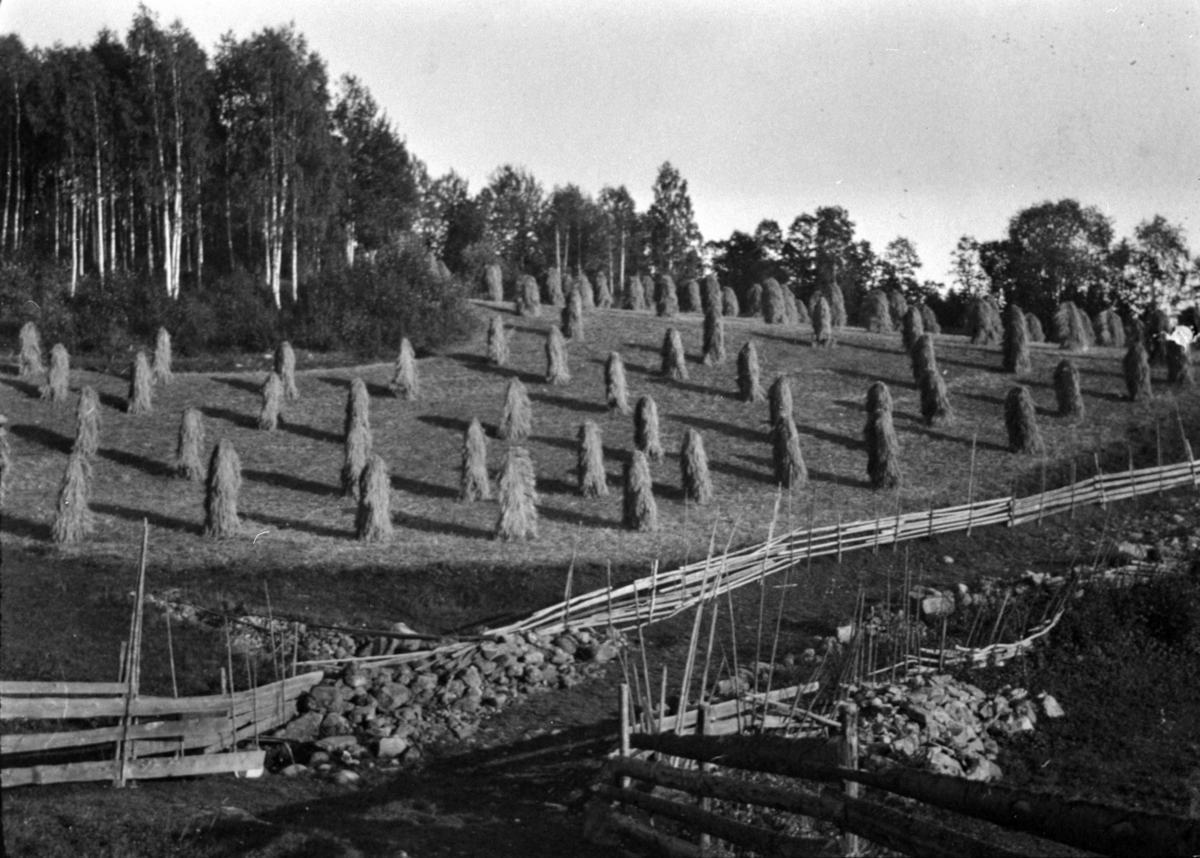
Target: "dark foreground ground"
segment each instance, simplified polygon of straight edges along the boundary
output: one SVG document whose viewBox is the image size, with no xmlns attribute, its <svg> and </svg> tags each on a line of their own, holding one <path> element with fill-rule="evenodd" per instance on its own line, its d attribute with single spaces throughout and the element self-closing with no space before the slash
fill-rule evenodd
<svg viewBox="0 0 1200 858">
<path fill-rule="evenodd" d="M 359 786 L 345 787 L 306 777 L 239 780 L 224 776 L 173 782 L 144 782 L 122 792 L 100 784 L 23 788 L 3 795 L 4 853 L 16 856 L 315 856 L 398 855 L 541 856 L 620 854 L 616 849 L 581 842 L 581 803 L 604 755 L 616 745 L 616 692 L 621 670 L 614 663 L 604 677 L 568 690 L 536 695 L 506 709 L 463 743 L 427 749 L 422 765 L 365 773 Z M 1000 761 L 1006 781 L 1182 815 L 1200 797 L 1200 573 L 1194 563 L 1191 572 L 1164 585 L 1086 597 L 1072 608 L 1045 648 L 1003 669 L 973 674 L 972 681 L 984 687 L 1013 683 L 1057 696 L 1068 715 L 1006 745 Z M 15 679 L 102 679 L 115 675 L 118 646 L 127 622 L 131 569 L 99 568 L 46 555 L 6 553 L 0 577 L 3 588 L 0 675 Z M 907 563 L 928 584 L 976 583 L 983 576 L 1015 576 L 1027 570 L 1062 575 L 1072 563 L 1104 556 L 1114 540 L 1156 541 L 1200 537 L 1197 495 L 1180 493 L 1012 530 L 992 529 L 911 545 Z M 880 600 L 889 577 L 897 581 L 905 551 L 885 551 L 846 556 L 843 564 L 820 562 L 798 574 L 784 604 L 779 656 L 799 651 L 847 617 L 860 586 Z M 495 601 L 510 605 L 515 572 L 484 576 L 473 570 L 441 570 L 440 582 L 411 575 L 412 599 L 424 598 L 431 628 L 454 628 L 493 605 L 483 581 L 493 581 Z M 209 688 L 224 653 L 207 631 L 174 629 L 182 694 Z M 647 661 L 676 670 L 686 650 L 690 616 L 646 629 Z M 748 588 L 735 596 L 740 652 L 752 658 L 759 596 Z M 562 570 L 523 570 L 527 609 L 552 601 Z M 147 686 L 162 692 L 168 668 L 157 646 L 147 650 Z M 455 575 L 472 581 L 472 607 L 454 603 Z M 355 608 L 364 623 L 385 621 L 365 603 Z M 150 619 L 146 640 L 163 630 Z"/>
</svg>

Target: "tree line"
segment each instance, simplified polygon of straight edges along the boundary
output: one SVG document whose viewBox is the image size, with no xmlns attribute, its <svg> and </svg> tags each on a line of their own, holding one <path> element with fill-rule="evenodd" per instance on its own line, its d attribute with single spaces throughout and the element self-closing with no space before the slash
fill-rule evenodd
<svg viewBox="0 0 1200 858">
<path fill-rule="evenodd" d="M 232 275 L 251 276 L 276 309 L 300 300 L 302 291 L 399 249 L 425 257 L 432 272 L 473 286 L 490 264 L 499 262 L 509 285 L 524 274 L 603 272 L 618 285 L 630 276 L 667 273 L 681 281 L 712 272 L 741 294 L 771 276 L 805 299 L 823 285 L 839 284 L 852 317 L 868 291 L 900 290 L 910 300 L 955 304 L 986 291 L 1046 316 L 1064 299 L 1089 307 L 1117 304 L 1131 311 L 1194 302 L 1200 266 L 1191 256 L 1182 229 L 1159 217 L 1141 223 L 1129 239 L 1114 240 L 1111 219 L 1073 200 L 1041 203 L 1015 214 L 1003 239 L 982 242 L 964 235 L 953 255 L 954 287 L 919 277 L 922 262 L 911 240 L 899 235 L 879 253 L 858 235 L 846 209 L 830 205 L 796 216 L 785 232 L 776 221 L 763 220 L 752 234 L 735 230 L 727 239 L 705 242 L 698 228 L 686 180 L 670 162 L 659 167 L 648 208 L 640 213 L 626 186 L 606 186 L 593 196 L 572 183 L 547 190 L 527 169 L 501 165 L 475 193 L 457 172 L 431 177 L 361 81 L 347 74 L 331 85 L 324 61 L 292 27 L 267 28 L 242 39 L 224 35 L 210 57 L 179 21 L 165 27 L 143 6 L 123 37 L 104 29 L 89 46 L 27 48 L 16 35 L 0 36 L 0 252 L 10 259 L 37 258 L 59 265 L 72 298 L 82 283 L 103 282 L 115 276 L 138 277 L 172 300 Z"/>
</svg>

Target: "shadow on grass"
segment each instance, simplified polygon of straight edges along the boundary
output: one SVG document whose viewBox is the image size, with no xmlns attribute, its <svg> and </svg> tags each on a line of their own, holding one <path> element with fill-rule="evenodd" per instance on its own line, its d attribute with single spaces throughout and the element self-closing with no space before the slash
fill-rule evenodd
<svg viewBox="0 0 1200 858">
<path fill-rule="evenodd" d="M 761 482 L 770 485 L 774 485 L 773 466 L 771 462 L 767 460 L 766 470 L 755 469 L 741 465 L 734 464 L 727 461 L 717 461 L 709 460 L 709 469 L 715 472 L 754 482 Z M 742 456 L 741 458 L 748 460 L 759 461 L 756 457 L 750 457 Z"/>
<path fill-rule="evenodd" d="M 321 442 L 326 442 L 341 445 L 344 441 L 343 437 L 339 434 L 291 422 L 285 418 L 280 418 L 280 430 L 302 437 Z"/>
<path fill-rule="evenodd" d="M 1002 408 L 1004 405 L 1004 399 L 986 394 L 965 392 L 966 391 L 955 391 L 954 395 L 982 402 Z"/>
<path fill-rule="evenodd" d="M 914 432 L 936 440 L 962 445 L 969 448 L 972 444 L 972 438 L 951 435 L 923 426 L 914 427 Z M 1008 447 L 984 440 L 977 440 L 977 445 L 980 450 L 986 450 L 998 452 L 1008 452 Z"/>
<path fill-rule="evenodd" d="M 311 493 L 319 496 L 330 495 L 340 492 L 340 487 L 305 479 L 287 474 L 251 469 L 243 469 L 242 474 L 245 479 L 275 487 L 293 491 Z"/>
<path fill-rule="evenodd" d="M 15 390 L 31 398 L 39 398 L 39 391 L 38 386 L 34 383 L 25 381 L 20 379 L 14 375 L 11 375 L 0 379 L 1 382 L 11 387 Z"/>
<path fill-rule="evenodd" d="M 225 420 L 239 428 L 256 429 L 258 424 L 256 417 L 236 412 L 226 408 L 213 406 L 202 406 L 200 410 L 206 417 Z"/>
<path fill-rule="evenodd" d="M 390 479 L 393 490 L 402 491 L 407 493 L 429 497 L 447 499 L 455 499 L 459 496 L 457 489 L 432 483 L 425 481 L 393 474 Z"/>
<path fill-rule="evenodd" d="M 544 383 L 544 376 L 533 373 L 523 372 L 513 367 L 493 365 L 484 357 L 465 352 L 447 353 L 445 357 L 455 360 L 471 369 L 502 378 L 518 378 L 524 385 Z"/>
<path fill-rule="evenodd" d="M 109 408 L 120 413 L 126 413 L 128 403 L 128 399 L 114 394 L 102 392 L 98 392 L 98 397 L 102 406 Z"/>
<path fill-rule="evenodd" d="M 37 522 L 17 516 L 5 511 L 0 517 L 0 533 L 5 533 L 17 537 L 21 537 L 41 541 L 47 541 L 51 539 L 52 527 L 50 523 Z"/>
<path fill-rule="evenodd" d="M 1099 399 L 1110 402 L 1127 404 L 1131 402 L 1127 395 L 1118 394 L 1107 392 L 1088 390 L 1081 390 L 1082 395 L 1086 397 Z"/>
<path fill-rule="evenodd" d="M 668 417 L 684 426 L 715 432 L 752 443 L 765 443 L 769 441 L 767 433 L 721 421 L 698 417 L 693 414 L 671 413 Z"/>
<path fill-rule="evenodd" d="M 337 528 L 316 524 L 300 519 L 289 519 L 259 511 L 243 512 L 242 519 L 246 522 L 259 523 L 271 525 L 281 530 L 286 530 L 302 532 L 317 536 L 344 539 L 354 539 L 355 535 L 352 529 Z"/>
<path fill-rule="evenodd" d="M 417 420 L 428 425 L 452 431 L 458 434 L 464 434 L 469 427 L 470 421 L 463 419 L 430 414 L 418 415 Z"/>
<path fill-rule="evenodd" d="M 590 528 L 614 528 L 619 527 L 619 521 L 607 519 L 570 510 L 544 506 L 538 506 L 539 514 L 544 518 L 550 521 L 560 522 L 573 525 L 579 525 Z"/>
<path fill-rule="evenodd" d="M 572 411 L 580 411 L 595 414 L 608 414 L 608 409 L 606 404 L 573 399 L 544 392 L 532 392 L 529 397 L 532 401 Z"/>
<path fill-rule="evenodd" d="M 199 535 L 204 531 L 202 525 L 150 511 L 136 509 L 122 505 L 105 503 L 92 503 L 91 508 L 94 512 L 115 517 L 134 522 L 148 521 L 152 526 L 168 530 Z"/>
<path fill-rule="evenodd" d="M 37 443 L 53 451 L 64 453 L 70 453 L 73 443 L 73 439 L 43 427 L 35 425 L 11 425 L 9 430 L 14 436 Z"/>
<path fill-rule="evenodd" d="M 831 372 L 844 377 L 860 379 L 867 383 L 867 387 L 876 382 L 882 382 L 891 387 L 915 387 L 908 378 L 902 376 L 899 380 L 876 373 L 870 373 L 848 368 L 834 367 Z"/>
<path fill-rule="evenodd" d="M 856 480 L 850 477 L 833 473 L 832 472 L 810 467 L 808 471 L 810 482 L 815 482 L 826 483 L 853 488 L 861 488 L 868 485 L 865 477 L 861 480 Z"/>
<path fill-rule="evenodd" d="M 440 535 L 461 537 L 469 539 L 490 539 L 494 536 L 491 530 L 440 520 L 436 520 L 403 512 L 393 513 L 393 521 L 396 526 Z"/>
<path fill-rule="evenodd" d="M 804 424 L 797 426 L 799 433 L 852 450 L 858 450 L 862 448 L 862 443 L 857 436 L 851 437 L 830 432 Z"/>
<path fill-rule="evenodd" d="M 257 395 L 261 394 L 263 383 L 239 378 L 233 378 L 213 377 L 213 381 L 226 385 L 230 387 Z"/>
<path fill-rule="evenodd" d="M 138 470 L 150 476 L 167 476 L 171 475 L 171 469 L 166 463 L 117 449 L 101 447 L 98 451 L 99 456 L 122 466 Z"/>
</svg>

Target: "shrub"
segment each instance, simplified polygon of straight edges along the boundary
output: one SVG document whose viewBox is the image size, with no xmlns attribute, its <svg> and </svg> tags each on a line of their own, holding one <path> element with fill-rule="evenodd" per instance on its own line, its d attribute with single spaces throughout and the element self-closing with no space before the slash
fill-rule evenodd
<svg viewBox="0 0 1200 858">
<path fill-rule="evenodd" d="M 944 379 L 935 368 L 923 370 L 918 379 L 918 384 L 920 391 L 922 418 L 927 426 L 934 427 L 948 424 L 953 421 L 953 412 L 949 402 L 947 389 Z"/>
<path fill-rule="evenodd" d="M 894 426 L 892 412 L 892 397 L 884 382 L 875 382 L 868 390 L 866 402 L 867 420 L 864 429 L 864 439 L 868 455 L 867 472 L 870 485 L 875 489 L 895 488 L 901 481 L 899 462 L 900 449 Z"/>
<path fill-rule="evenodd" d="M 493 366 L 503 366 L 507 364 L 509 354 L 508 337 L 502 318 L 497 315 L 493 315 L 489 324 L 487 341 L 488 359 Z"/>
<path fill-rule="evenodd" d="M 657 531 L 659 527 L 656 504 L 653 493 L 653 485 L 648 462 L 644 453 L 639 450 L 634 450 L 624 465 L 623 522 L 625 528 L 638 531 Z"/>
<path fill-rule="evenodd" d="M 98 451 L 100 423 L 100 402 L 96 392 L 91 386 L 85 386 L 81 389 L 76 414 L 76 433 L 71 453 L 78 453 L 89 459 L 94 458 Z"/>
<path fill-rule="evenodd" d="M 914 304 L 908 307 L 903 318 L 902 340 L 906 351 L 911 354 L 912 348 L 918 339 L 924 335 L 924 322 L 920 307 Z"/>
<path fill-rule="evenodd" d="M 550 384 L 565 384 L 571 380 L 566 343 L 559 329 L 555 327 L 550 327 L 545 347 L 547 365 L 546 374 L 546 382 Z"/>
<path fill-rule="evenodd" d="M 720 308 L 718 304 L 706 313 L 703 332 L 704 337 L 703 363 L 708 366 L 720 365 L 725 362 L 726 356 L 723 317 L 720 313 Z"/>
<path fill-rule="evenodd" d="M 680 450 L 681 484 L 685 498 L 700 504 L 706 504 L 713 499 L 713 491 L 707 457 L 702 437 L 696 430 L 689 428 L 685 431 Z"/>
<path fill-rule="evenodd" d="M 536 538 L 538 534 L 538 519 L 535 469 L 529 452 L 521 447 L 512 447 L 507 452 L 499 484 L 499 495 L 500 513 L 495 532 L 498 539 L 511 540 Z"/>
<path fill-rule="evenodd" d="M 19 377 L 36 377 L 45 372 L 41 352 L 40 334 L 35 324 L 31 321 L 25 323 L 20 331 Z"/>
<path fill-rule="evenodd" d="M 771 434 L 773 458 L 774 476 L 776 483 L 785 488 L 802 487 L 808 482 L 808 475 L 799 441 L 799 433 L 791 413 L 782 415 L 773 425 Z"/>
<path fill-rule="evenodd" d="M 881 289 L 873 289 L 868 293 L 864 302 L 863 312 L 864 326 L 868 331 L 875 333 L 892 333 L 891 315 L 887 296 Z"/>
<path fill-rule="evenodd" d="M 676 291 L 676 286 L 672 277 L 666 273 L 659 277 L 657 285 L 656 306 L 658 316 L 668 318 L 673 317 L 678 313 L 679 309 Z"/>
<path fill-rule="evenodd" d="M 152 395 L 153 383 L 149 361 L 144 351 L 139 350 L 136 356 L 131 369 L 131 379 L 126 408 L 127 413 L 134 415 L 140 415 L 149 414 L 152 410 Z"/>
<path fill-rule="evenodd" d="M 1080 387 L 1080 374 L 1074 363 L 1068 358 L 1064 358 L 1057 366 L 1054 375 L 1054 383 L 1056 395 L 1058 414 L 1063 417 L 1083 418 L 1084 413 L 1084 404 Z"/>
<path fill-rule="evenodd" d="M 661 349 L 661 374 L 675 381 L 687 381 L 688 374 L 681 336 L 677 330 L 673 328 L 666 331 Z"/>
<path fill-rule="evenodd" d="M 1151 396 L 1151 374 L 1148 356 L 1146 350 L 1139 341 L 1133 341 L 1128 348 L 1123 363 L 1124 376 L 1129 399 L 1135 401 L 1141 401 L 1147 399 Z"/>
<path fill-rule="evenodd" d="M 581 495 L 586 498 L 594 498 L 608 495 L 608 488 L 604 465 L 604 458 L 601 431 L 594 421 L 587 421 L 579 427 L 578 434 L 577 466 L 576 470 Z"/>
<path fill-rule="evenodd" d="M 491 500 L 492 494 L 487 468 L 487 440 L 481 424 L 478 419 L 473 419 L 464 434 L 462 456 L 459 501 L 472 502 L 478 500 Z"/>
<path fill-rule="evenodd" d="M 765 397 L 760 381 L 760 368 L 756 349 L 752 341 L 748 341 L 738 353 L 738 380 L 739 398 L 745 402 L 755 403 L 762 402 Z"/>
<path fill-rule="evenodd" d="M 1010 303 L 1005 309 L 1005 328 L 1003 344 L 1003 368 L 1006 373 L 1025 374 L 1032 370 L 1029 349 L 1026 316 L 1020 307 L 1014 303 Z"/>
<path fill-rule="evenodd" d="M 387 542 L 391 537 L 393 530 L 390 512 L 391 486 L 387 463 L 378 455 L 373 453 L 370 457 L 361 474 L 361 484 L 358 495 L 358 505 L 356 519 L 356 533 L 358 540 L 365 542 Z"/>
<path fill-rule="evenodd" d="M 659 434 L 659 422 L 656 402 L 650 396 L 642 396 L 635 405 L 634 420 L 635 427 L 634 438 L 635 448 L 642 453 L 650 460 L 657 462 L 663 459 L 663 450 Z"/>
<path fill-rule="evenodd" d="M 818 295 L 815 300 L 812 311 L 812 323 L 813 327 L 812 346 L 832 347 L 835 343 L 834 336 L 834 326 L 831 308 L 824 295 Z"/>
<path fill-rule="evenodd" d="M 40 388 L 40 398 L 55 403 L 63 403 L 69 395 L 70 360 L 69 355 L 65 347 L 60 343 L 55 345 L 51 351 L 51 361 L 47 384 Z"/>
<path fill-rule="evenodd" d="M 419 381 L 418 370 L 414 351 L 411 343 L 406 336 L 401 340 L 399 352 L 392 379 L 389 384 L 389 388 L 395 397 L 408 401 L 416 400 L 419 396 Z"/>
<path fill-rule="evenodd" d="M 56 515 L 52 528 L 52 541 L 58 544 L 71 544 L 81 541 L 94 528 L 94 521 L 88 503 L 92 473 L 91 464 L 83 454 L 74 453 L 69 457 L 57 501 Z"/>
<path fill-rule="evenodd" d="M 206 483 L 204 535 L 213 538 L 222 538 L 235 535 L 241 531 L 237 507 L 242 478 L 240 459 L 232 444 L 224 439 L 220 439 L 211 455 Z"/>
<path fill-rule="evenodd" d="M 274 357 L 274 372 L 279 375 L 284 386 L 285 399 L 291 401 L 299 400 L 299 394 L 295 379 L 296 361 L 295 354 L 290 342 L 284 340 L 277 345 Z"/>
<path fill-rule="evenodd" d="M 722 314 L 729 317 L 736 317 L 740 315 L 740 308 L 736 293 L 731 287 L 725 287 L 722 291 Z"/>
<path fill-rule="evenodd" d="M 258 429 L 266 431 L 275 431 L 278 426 L 283 398 L 283 384 L 278 374 L 271 372 L 261 388 L 262 406 L 258 422 Z"/>
<path fill-rule="evenodd" d="M 1041 435 L 1036 422 L 1036 412 L 1032 398 L 1027 387 L 1015 386 L 1009 391 L 1005 401 L 1005 420 L 1011 452 L 1039 455 L 1044 451 Z"/>
<path fill-rule="evenodd" d="M 631 410 L 627 399 L 626 376 L 622 358 L 620 354 L 614 351 L 609 354 L 605 367 L 606 404 L 610 413 L 614 412 L 623 415 L 628 415 Z"/>
<path fill-rule="evenodd" d="M 514 377 L 510 381 L 506 391 L 506 398 L 498 430 L 498 438 L 512 441 L 523 440 L 530 435 L 532 427 L 531 407 L 526 388 L 520 380 Z"/>
<path fill-rule="evenodd" d="M 175 460 L 172 467 L 175 476 L 191 481 L 198 482 L 204 478 L 205 473 L 202 461 L 202 451 L 205 435 L 201 411 L 193 406 L 184 410 L 182 414 Z"/>
</svg>

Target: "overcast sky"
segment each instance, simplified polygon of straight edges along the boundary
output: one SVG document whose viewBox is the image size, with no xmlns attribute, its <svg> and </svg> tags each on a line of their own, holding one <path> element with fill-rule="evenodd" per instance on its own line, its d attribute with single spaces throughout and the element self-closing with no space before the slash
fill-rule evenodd
<svg viewBox="0 0 1200 858">
<path fill-rule="evenodd" d="M 1014 2 L 708 2 L 600 0 L 593 2 L 409 2 L 405 0 L 156 0 L 147 4 L 166 25 L 178 17 L 211 54 L 223 32 L 241 36 L 291 21 L 326 62 L 331 82 L 349 71 L 366 83 L 412 150 L 437 175 L 454 168 L 478 190 L 499 164 L 523 165 L 549 189 L 572 181 L 594 195 L 605 185 L 626 185 L 644 211 L 659 164 L 671 160 L 687 181 L 704 238 L 721 239 L 771 217 L 786 230 L 794 217 L 822 205 L 841 205 L 878 252 L 898 234 L 913 240 L 930 279 L 948 280 L 949 253 L 959 235 L 1002 238 L 1009 217 L 1024 206 L 1068 196 L 1112 216 L 1119 237 L 1157 213 L 1185 228 L 1193 254 L 1200 253 L 1200 1 L 1128 2 L 1121 0 Z M 0 31 L 19 34 L 28 46 L 89 43 L 103 26 L 125 34 L 137 8 L 135 0 L 2 0 Z"/>
</svg>

